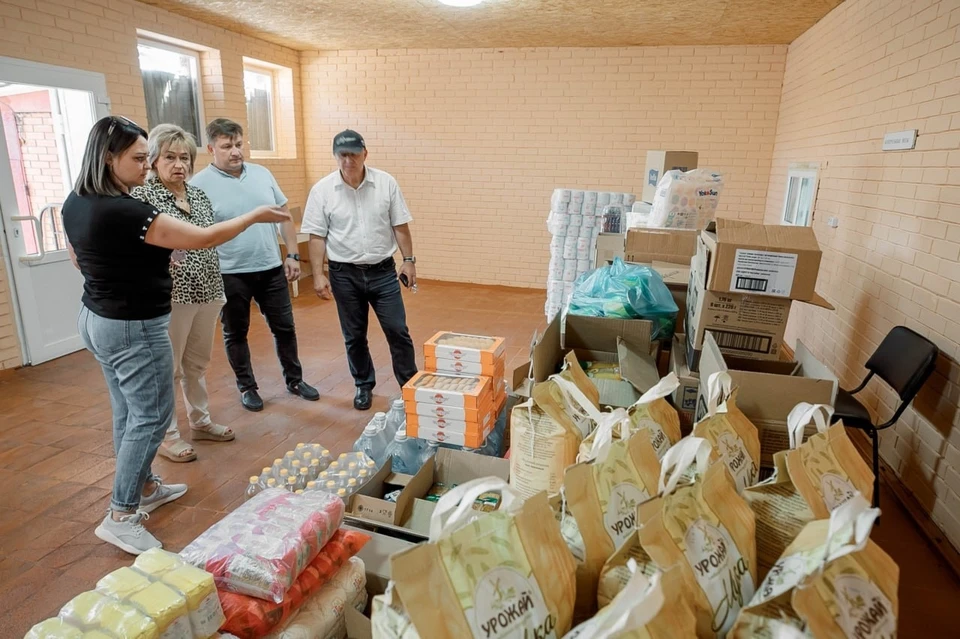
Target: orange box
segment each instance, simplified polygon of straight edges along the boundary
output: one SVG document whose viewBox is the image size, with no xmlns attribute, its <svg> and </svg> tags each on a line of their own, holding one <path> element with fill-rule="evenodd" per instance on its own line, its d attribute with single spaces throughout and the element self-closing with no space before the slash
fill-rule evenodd
<svg viewBox="0 0 960 639">
<path fill-rule="evenodd" d="M 425 358 L 444 359 L 491 365 L 504 358 L 505 348 L 503 338 L 470 335 L 441 331 L 425 342 L 424 347 Z"/>
<path fill-rule="evenodd" d="M 455 422 L 445 422 L 441 425 L 421 423 L 419 416 L 408 416 L 407 423 L 407 435 L 426 440 L 473 448 L 478 448 L 482 446 L 486 438 L 496 425 L 493 413 L 489 413 L 483 424 L 467 423 L 459 422 L 457 426 L 462 425 L 466 428 L 462 431 L 452 427 Z M 422 418 L 429 421 L 431 418 Z"/>
<path fill-rule="evenodd" d="M 439 358 L 425 354 L 424 363 L 424 369 L 428 371 L 442 372 L 458 374 L 478 375 L 503 378 L 505 369 L 505 361 L 502 356 L 493 362 L 475 362 L 458 359 Z"/>
<path fill-rule="evenodd" d="M 405 402 L 415 402 L 471 409 L 478 409 L 493 401 L 491 378 L 480 376 L 470 376 L 420 371 L 403 386 L 402 395 Z"/>
<path fill-rule="evenodd" d="M 423 417 L 445 418 L 451 420 L 479 423 L 486 414 L 494 411 L 494 405 L 492 401 L 484 403 L 479 409 L 470 409 L 445 405 L 410 402 L 405 402 L 405 412 L 407 416 L 416 415 Z"/>
</svg>

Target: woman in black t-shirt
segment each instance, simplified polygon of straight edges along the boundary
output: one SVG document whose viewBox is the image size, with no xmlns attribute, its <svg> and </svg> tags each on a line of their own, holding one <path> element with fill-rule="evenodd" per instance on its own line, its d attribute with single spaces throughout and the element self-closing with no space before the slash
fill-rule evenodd
<svg viewBox="0 0 960 639">
<path fill-rule="evenodd" d="M 172 250 L 210 248 L 234 238 L 255 222 L 286 222 L 290 216 L 276 207 L 260 207 L 241 217 L 203 228 L 173 218 L 129 196 L 130 189 L 143 184 L 148 168 L 146 131 L 131 121 L 114 115 L 97 121 L 89 136 L 78 182 L 61 209 L 72 260 L 84 277 L 83 305 L 78 322 L 82 339 L 101 364 L 111 398 L 116 469 L 111 502 L 107 516 L 95 531 L 98 537 L 135 555 L 162 544 L 140 524 L 150 511 L 185 494 L 187 485 L 165 485 L 151 471 L 151 465 L 175 409 L 173 382 L 173 355 L 168 331 L 172 284 L 169 268 Z"/>
</svg>

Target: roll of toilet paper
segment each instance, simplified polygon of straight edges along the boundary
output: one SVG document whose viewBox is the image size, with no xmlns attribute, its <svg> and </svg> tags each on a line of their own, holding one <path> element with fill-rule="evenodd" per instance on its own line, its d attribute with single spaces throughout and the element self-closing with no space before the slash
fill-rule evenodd
<svg viewBox="0 0 960 639">
<path fill-rule="evenodd" d="M 614 192 L 610 194 L 610 198 L 609 205 L 622 205 L 623 201 L 623 193 Z"/>
<path fill-rule="evenodd" d="M 554 190 L 551 199 L 551 209 L 555 211 L 566 211 L 566 206 L 569 202 L 571 197 L 571 193 L 570 189 L 565 189 L 559 188 Z"/>
<path fill-rule="evenodd" d="M 577 259 L 577 244 L 569 244 L 565 243 L 562 254 L 564 261 Z M 569 238 L 572 239 L 580 239 L 578 238 Z"/>
<path fill-rule="evenodd" d="M 568 226 L 574 228 L 582 226 L 583 216 L 578 214 L 572 214 L 567 216 L 568 222 Z"/>
<path fill-rule="evenodd" d="M 587 259 L 577 259 L 577 270 L 578 274 L 584 273 L 592 268 L 591 260 Z"/>
<path fill-rule="evenodd" d="M 599 192 L 596 205 L 597 210 L 601 210 L 603 206 L 610 205 L 611 192 Z"/>
<path fill-rule="evenodd" d="M 572 235 L 564 237 L 564 244 L 563 242 L 565 248 L 569 246 L 575 249 L 576 247 L 578 238 L 577 235 Z"/>
<path fill-rule="evenodd" d="M 572 289 L 572 284 L 576 278 L 577 274 L 577 260 L 571 260 L 565 263 L 562 275 L 563 281 L 571 284 L 571 291 Z"/>
<path fill-rule="evenodd" d="M 574 284 L 571 282 L 564 284 L 564 298 L 568 300 L 573 293 L 574 288 Z"/>
<path fill-rule="evenodd" d="M 548 281 L 562 281 L 563 278 L 564 266 L 566 262 L 563 260 L 558 260 L 555 264 L 552 260 L 548 270 Z"/>
<path fill-rule="evenodd" d="M 547 289 L 549 295 L 558 299 L 561 298 L 564 292 L 564 282 L 559 278 L 557 279 L 552 279 L 548 280 L 548 285 Z M 562 272 L 561 277 L 562 279 Z"/>
<path fill-rule="evenodd" d="M 585 227 L 589 228 L 598 225 L 598 217 L 595 215 L 584 215 L 581 224 L 581 228 Z"/>
<path fill-rule="evenodd" d="M 550 248 L 552 254 L 557 251 L 561 251 L 565 240 L 565 236 L 559 236 L 555 235 L 551 237 Z"/>
<path fill-rule="evenodd" d="M 600 226 L 595 226 L 593 227 L 580 227 L 578 230 L 577 237 L 589 237 L 594 235 L 594 231 L 599 232 Z M 574 230 L 571 228 L 569 233 L 573 234 Z"/>
</svg>

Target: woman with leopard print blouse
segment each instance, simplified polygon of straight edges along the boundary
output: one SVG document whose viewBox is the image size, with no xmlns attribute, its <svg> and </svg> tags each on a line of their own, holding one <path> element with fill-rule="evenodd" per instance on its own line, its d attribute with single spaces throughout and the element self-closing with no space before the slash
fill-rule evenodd
<svg viewBox="0 0 960 639">
<path fill-rule="evenodd" d="M 216 248 L 173 252 L 170 270 L 173 279 L 172 310 L 169 330 L 174 352 L 175 380 L 181 386 L 193 440 L 230 441 L 236 437 L 231 429 L 213 422 L 209 414 L 205 375 L 210 360 L 217 318 L 225 301 L 223 282 Z M 210 201 L 203 191 L 186 183 L 192 173 L 197 151 L 196 143 L 191 135 L 176 125 L 164 124 L 153 128 L 148 137 L 148 161 L 152 171 L 144 185 L 133 190 L 131 195 L 151 205 L 161 212 L 203 228 L 214 225 L 214 215 Z M 189 462 L 197 458 L 194 448 L 180 437 L 176 414 L 157 453 L 174 462 Z"/>
</svg>

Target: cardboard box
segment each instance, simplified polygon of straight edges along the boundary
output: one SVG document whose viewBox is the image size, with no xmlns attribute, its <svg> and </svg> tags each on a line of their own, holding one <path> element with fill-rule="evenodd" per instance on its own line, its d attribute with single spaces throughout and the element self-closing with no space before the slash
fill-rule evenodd
<svg viewBox="0 0 960 639">
<path fill-rule="evenodd" d="M 619 233 L 600 233 L 597 238 L 595 260 L 594 265 L 599 268 L 611 262 L 617 257 L 625 259 L 625 234 Z"/>
<path fill-rule="evenodd" d="M 656 261 L 651 266 L 662 276 L 678 307 L 678 312 L 675 325 L 675 333 L 685 333 L 685 328 L 687 309 L 687 302 L 690 267 L 689 261 L 683 264 L 678 264 Z"/>
<path fill-rule="evenodd" d="M 798 341 L 795 351 L 796 361 L 759 361 L 725 356 L 709 333 L 706 338 L 700 364 L 700 378 L 705 381 L 715 372 L 726 371 L 730 374 L 734 387 L 738 389 L 737 406 L 759 429 L 761 445 L 761 466 L 772 468 L 772 454 L 790 447 L 786 426 L 787 415 L 800 402 L 834 405 L 838 388 L 838 378 Z M 707 384 L 702 384 L 698 395 L 696 419 L 701 419 L 706 413 L 706 399 L 703 393 Z M 807 429 L 805 436 L 813 435 L 817 430 L 812 426 Z"/>
<path fill-rule="evenodd" d="M 652 203 L 658 182 L 666 171 L 673 170 L 689 171 L 698 167 L 698 153 L 682 151 L 648 151 L 647 154 L 643 188 L 641 196 L 642 201 Z"/>
<path fill-rule="evenodd" d="M 541 382 L 558 372 L 564 356 L 572 350 L 580 361 L 618 362 L 625 381 L 605 380 L 591 380 L 599 387 L 601 404 L 624 407 L 631 405 L 645 391 L 658 381 L 655 362 L 650 356 L 651 348 L 650 333 L 653 323 L 643 320 L 625 320 L 579 316 L 566 316 L 566 333 L 561 335 L 561 319 L 558 315 L 548 326 L 542 336 L 535 335 L 531 347 L 531 361 L 514 370 L 514 395 L 524 398 L 529 397 L 533 384 Z"/>
<path fill-rule="evenodd" d="M 685 335 L 675 334 L 670 355 L 669 371 L 677 375 L 680 385 L 671 396 L 673 403 L 679 414 L 681 426 L 684 435 L 688 434 L 693 425 L 696 412 L 699 390 L 700 376 L 688 368 L 686 356 Z"/>
<path fill-rule="evenodd" d="M 389 462 L 366 484 L 360 488 L 359 492 L 350 497 L 345 516 L 348 521 L 366 527 L 372 526 L 422 540 L 428 537 L 430 516 L 435 503 L 423 499 L 436 482 L 459 484 L 480 477 L 494 476 L 509 480 L 509 460 L 444 448 L 440 448 L 435 456 L 427 461 L 415 475 L 411 476 L 392 473 Z M 395 504 L 382 499 L 383 495 L 396 487 L 403 489 Z"/>
<path fill-rule="evenodd" d="M 402 387 L 402 396 L 405 402 L 416 402 L 474 409 L 482 408 L 485 404 L 493 402 L 494 397 L 491 378 L 483 376 L 455 375 L 455 374 L 420 371 Z M 459 384 L 458 388 L 449 388 L 444 385 L 448 383 Z"/>
<path fill-rule="evenodd" d="M 475 422 L 471 422 L 451 419 L 443 417 L 427 417 L 414 414 L 407 416 L 406 429 L 408 436 L 415 437 L 431 441 L 475 448 L 479 448 L 495 425 L 495 414 L 492 409 Z"/>
<path fill-rule="evenodd" d="M 502 360 L 505 352 L 504 339 L 498 337 L 478 336 L 441 331 L 426 341 L 424 345 L 424 356 L 430 358 L 460 360 L 466 362 L 493 364 L 498 360 Z"/>
<path fill-rule="evenodd" d="M 457 359 L 440 358 L 429 356 L 424 357 L 424 371 L 472 375 L 480 375 L 502 380 L 504 373 L 505 361 L 502 355 L 492 362 L 476 362 Z"/>
<path fill-rule="evenodd" d="M 703 288 L 710 291 L 760 295 L 811 302 L 823 305 L 827 303 L 814 292 L 822 254 L 813 230 L 809 227 L 754 224 L 735 220 L 717 219 L 715 232 L 703 231 L 700 239 L 709 255 L 705 266 Z"/>
<path fill-rule="evenodd" d="M 648 229 L 629 229 L 626 235 L 625 252 L 625 261 L 630 262 L 649 264 L 656 262 L 662 262 L 674 264 L 689 264 L 697 249 L 697 240 L 699 232 L 695 230 L 679 229 Z"/>
<path fill-rule="evenodd" d="M 428 417 L 443 417 L 453 420 L 479 422 L 482 417 L 488 412 L 494 409 L 493 404 L 488 404 L 478 409 L 468 409 L 438 404 L 432 404 L 413 402 L 405 402 L 405 412 L 408 417 L 411 415 L 418 415 Z"/>
</svg>

